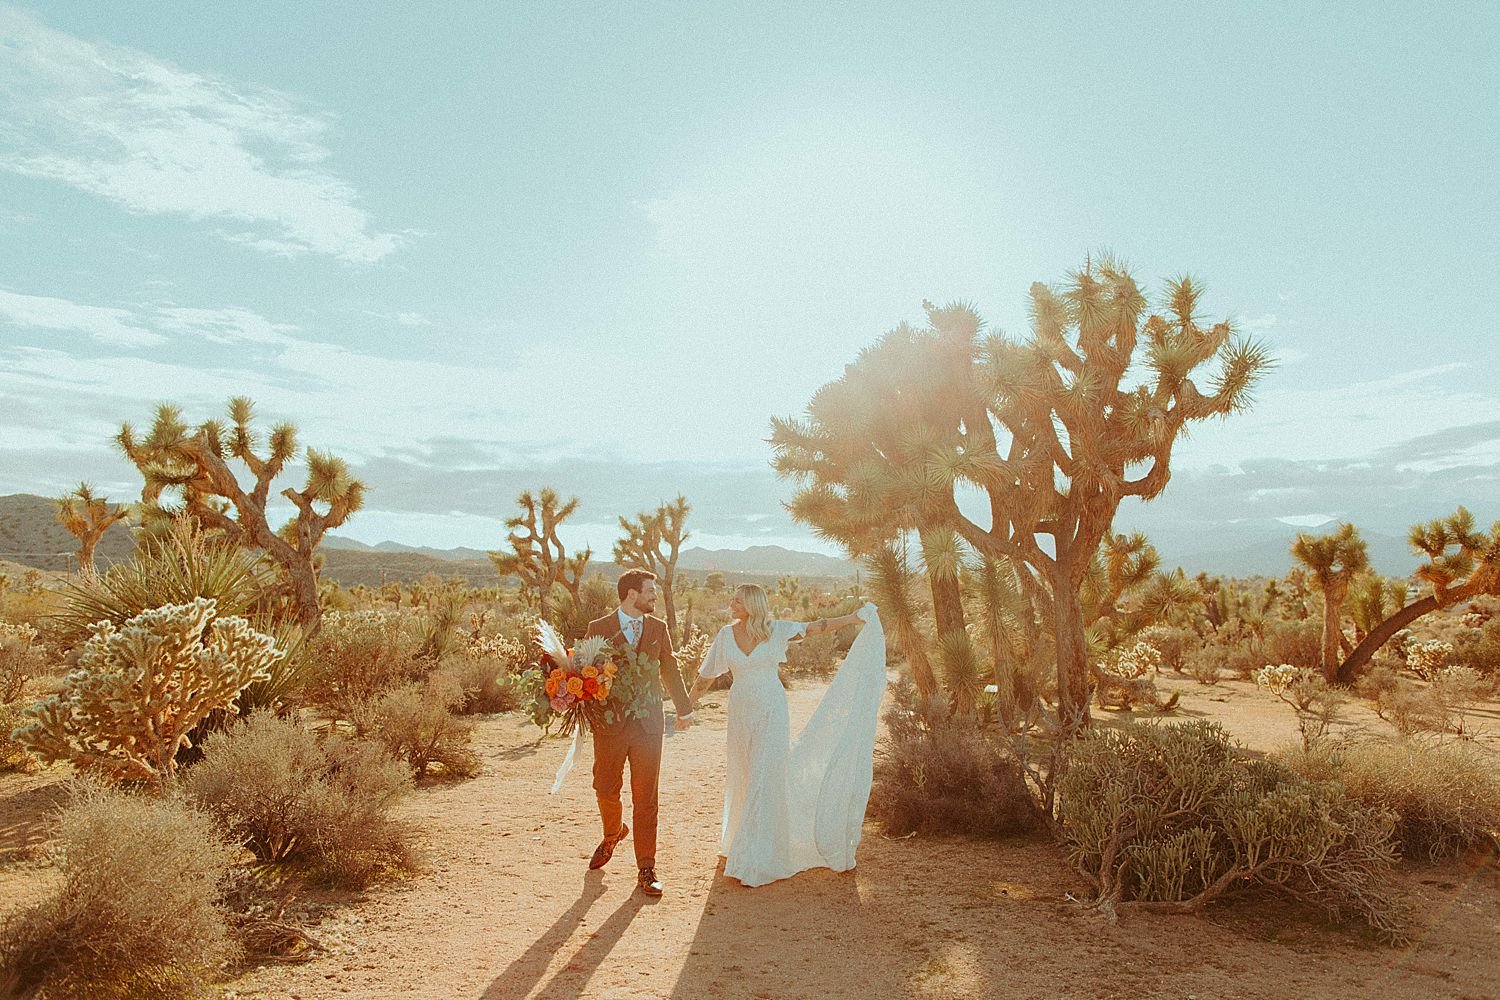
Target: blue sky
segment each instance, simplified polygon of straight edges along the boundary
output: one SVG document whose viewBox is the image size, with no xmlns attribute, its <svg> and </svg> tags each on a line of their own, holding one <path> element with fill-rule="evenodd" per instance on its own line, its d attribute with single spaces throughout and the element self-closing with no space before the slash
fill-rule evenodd
<svg viewBox="0 0 1500 1000">
<path fill-rule="evenodd" d="M 1181 447 L 1171 488 L 1156 504 L 1121 512 L 1173 551 L 1253 525 L 1299 525 L 1343 517 L 1388 534 L 1467 501 L 1484 522 L 1500 515 L 1500 342 L 1488 309 L 1500 220 L 1500 67 L 1490 47 L 1500 28 L 1493 5 L 1040 5 L 119 3 L 0 5 L 0 492 L 58 493 L 85 478 L 124 499 L 137 482 L 108 441 L 120 420 L 146 421 L 156 401 L 174 399 L 200 420 L 247 392 L 267 419 L 296 420 L 306 443 L 348 456 L 371 486 L 369 505 L 345 531 L 363 540 L 497 547 L 516 491 L 549 483 L 584 497 L 573 540 L 608 549 L 613 521 L 682 490 L 693 503 L 700 544 L 817 546 L 777 506 L 789 491 L 767 469 L 769 416 L 793 413 L 863 347 L 931 300 L 970 300 L 996 328 L 1023 333 L 1028 284 L 1059 279 L 1093 249 L 1115 250 L 1150 288 L 1187 269 L 1208 283 L 1207 308 L 1272 343 L 1282 360 L 1250 415 L 1200 430 Z"/>
</svg>

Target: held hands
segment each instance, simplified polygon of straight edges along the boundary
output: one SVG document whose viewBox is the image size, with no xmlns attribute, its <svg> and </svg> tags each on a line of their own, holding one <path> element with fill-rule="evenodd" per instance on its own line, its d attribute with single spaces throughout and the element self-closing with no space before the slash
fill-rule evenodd
<svg viewBox="0 0 1500 1000">
<path fill-rule="evenodd" d="M 679 732 L 688 730 L 693 724 L 694 720 L 690 714 L 687 716 L 677 716 L 674 723 L 674 729 Z"/>
</svg>

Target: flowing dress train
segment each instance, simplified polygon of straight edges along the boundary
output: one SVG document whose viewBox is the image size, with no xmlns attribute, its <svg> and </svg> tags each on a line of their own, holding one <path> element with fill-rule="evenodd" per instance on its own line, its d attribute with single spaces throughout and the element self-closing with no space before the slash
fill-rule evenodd
<svg viewBox="0 0 1500 1000">
<path fill-rule="evenodd" d="M 732 626 L 725 626 L 714 640 L 698 673 L 707 678 L 730 672 L 734 680 L 728 697 L 727 766 L 720 853 L 726 859 L 725 874 L 749 886 L 758 886 L 819 866 L 842 872 L 853 867 L 871 784 L 876 723 L 886 681 L 884 632 L 872 605 L 859 611 L 866 622 L 818 706 L 795 743 L 791 743 L 787 697 L 778 677 L 778 667 L 786 660 L 788 643 L 805 632 L 805 623 L 774 621 L 771 637 L 745 655 L 734 640 Z"/>
</svg>

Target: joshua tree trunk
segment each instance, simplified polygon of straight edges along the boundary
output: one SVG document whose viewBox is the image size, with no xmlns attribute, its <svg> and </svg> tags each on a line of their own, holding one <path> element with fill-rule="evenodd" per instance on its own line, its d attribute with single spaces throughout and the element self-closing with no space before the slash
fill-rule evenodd
<svg viewBox="0 0 1500 1000">
<path fill-rule="evenodd" d="M 1340 684 L 1348 684 L 1354 681 L 1359 672 L 1391 637 L 1417 619 L 1441 606 L 1431 594 L 1404 607 L 1370 631 L 1343 662 L 1336 667 L 1332 680 Z"/>
<path fill-rule="evenodd" d="M 1341 582 L 1331 581 L 1323 587 L 1324 605 L 1324 617 L 1322 637 L 1322 669 L 1327 680 L 1331 683 L 1336 681 L 1339 670 L 1341 630 L 1341 610 L 1346 586 Z"/>
<path fill-rule="evenodd" d="M 1061 582 L 1053 588 L 1052 600 L 1055 631 L 1059 721 L 1067 732 L 1088 721 L 1088 691 L 1087 654 L 1079 598 L 1075 589 Z M 1063 567 L 1060 562 L 1059 576 Z"/>
</svg>

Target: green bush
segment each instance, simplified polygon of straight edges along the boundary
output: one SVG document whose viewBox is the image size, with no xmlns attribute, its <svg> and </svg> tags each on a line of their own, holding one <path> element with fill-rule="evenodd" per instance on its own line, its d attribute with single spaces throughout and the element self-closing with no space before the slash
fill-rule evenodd
<svg viewBox="0 0 1500 1000">
<path fill-rule="evenodd" d="M 912 706 L 899 703 L 886 713 L 886 735 L 877 752 L 868 811 L 893 834 L 924 833 L 951 833 L 995 837 L 1031 831 L 1042 825 L 1042 818 L 1027 783 L 1021 766 L 1009 749 L 996 744 L 972 719 L 951 715 L 943 705 Z"/>
<path fill-rule="evenodd" d="M 293 721 L 262 712 L 208 739 L 203 760 L 189 771 L 184 782 L 187 792 L 231 834 L 264 863 L 297 863 L 317 877 L 338 885 L 361 886 L 382 874 L 411 868 L 414 862 L 409 830 L 389 817 L 390 808 L 413 787 L 409 769 L 376 744 L 333 736 L 322 740 Z"/>
<path fill-rule="evenodd" d="M 217 835 L 208 817 L 180 800 L 150 798 L 83 783 L 56 820 L 53 859 L 62 875 L 62 886 L 51 898 L 11 916 L 0 933 L 0 995 L 26 995 L 39 988 L 46 996 L 104 998 L 199 996 L 237 954 L 219 898 L 229 872 L 234 852 Z"/>
<path fill-rule="evenodd" d="M 1493 765 L 1481 752 L 1463 745 L 1402 741 L 1393 743 L 1365 742 L 1287 751 L 1280 755 L 1287 765 L 1312 782 L 1337 781 L 1349 795 L 1370 808 L 1391 810 L 1396 816 L 1395 835 L 1406 858 L 1424 857 L 1431 860 L 1455 856 L 1468 849 L 1496 847 L 1500 829 L 1500 782 Z"/>
<path fill-rule="evenodd" d="M 1394 815 L 1344 794 L 1336 784 L 1314 784 L 1280 763 L 1241 759 L 1219 725 L 1195 721 L 1170 725 L 1130 725 L 1117 730 L 1095 729 L 1077 743 L 1059 788 L 1065 836 L 1073 860 L 1095 887 L 1102 907 L 1194 912 L 1226 895 L 1254 887 L 1317 906 L 1336 917 L 1358 919 L 1385 937 L 1400 938 L 1399 908 L 1392 891 Z"/>
</svg>

